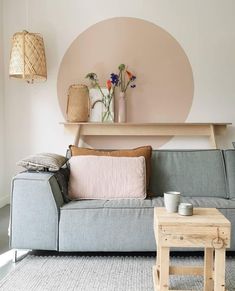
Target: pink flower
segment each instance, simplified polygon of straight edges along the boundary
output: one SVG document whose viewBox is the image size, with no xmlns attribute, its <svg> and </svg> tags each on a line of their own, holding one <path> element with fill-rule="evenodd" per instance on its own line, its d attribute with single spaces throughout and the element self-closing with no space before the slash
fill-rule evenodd
<svg viewBox="0 0 235 291">
<path fill-rule="evenodd" d="M 131 79 L 133 75 L 132 73 L 127 70 L 126 71 L 127 74 L 129 79 L 131 80 Z"/>
<path fill-rule="evenodd" d="M 108 90 L 110 91 L 112 87 L 112 85 L 111 80 L 107 80 L 106 85 Z"/>
<path fill-rule="evenodd" d="M 136 79 L 136 75 L 135 77 L 131 72 L 130 73 L 127 69 L 126 72 L 130 81 L 132 82 Z"/>
</svg>

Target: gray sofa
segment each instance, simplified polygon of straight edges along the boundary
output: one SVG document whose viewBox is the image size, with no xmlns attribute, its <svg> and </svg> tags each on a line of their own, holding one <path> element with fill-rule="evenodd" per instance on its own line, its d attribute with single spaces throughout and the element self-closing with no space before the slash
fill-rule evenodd
<svg viewBox="0 0 235 291">
<path fill-rule="evenodd" d="M 230 250 L 235 250 L 235 150 L 154 150 L 152 157 L 151 189 L 152 197 L 144 200 L 133 199 L 121 200 L 84 200 L 67 202 L 66 195 L 68 179 L 68 170 L 63 169 L 56 173 L 42 172 L 23 172 L 13 178 L 11 204 L 11 228 L 10 243 L 12 248 L 20 249 L 71 251 L 152 251 L 156 250 L 153 228 L 153 208 L 157 206 L 163 206 L 163 191 L 178 190 L 183 194 L 182 201 L 192 202 L 195 207 L 216 207 L 232 222 L 232 240 Z"/>
</svg>

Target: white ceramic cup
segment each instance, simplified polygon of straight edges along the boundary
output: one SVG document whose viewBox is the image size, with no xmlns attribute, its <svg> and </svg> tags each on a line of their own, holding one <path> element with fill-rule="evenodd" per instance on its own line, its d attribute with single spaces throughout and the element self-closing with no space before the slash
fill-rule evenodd
<svg viewBox="0 0 235 291">
<path fill-rule="evenodd" d="M 165 207 L 167 211 L 167 212 L 171 213 L 178 212 L 178 208 L 180 201 L 180 192 L 173 191 L 169 191 L 169 192 L 164 193 L 164 201 Z"/>
</svg>

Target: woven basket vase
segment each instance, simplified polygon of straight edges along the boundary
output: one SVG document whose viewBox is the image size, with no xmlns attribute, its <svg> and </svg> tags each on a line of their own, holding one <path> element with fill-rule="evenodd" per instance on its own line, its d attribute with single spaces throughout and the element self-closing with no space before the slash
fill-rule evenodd
<svg viewBox="0 0 235 291">
<path fill-rule="evenodd" d="M 21 79 L 29 81 L 38 80 L 43 81 L 47 79 L 47 73 L 45 52 L 43 39 L 41 35 L 37 33 L 30 33 L 26 31 L 18 32 L 13 35 L 12 42 L 12 48 L 10 57 L 9 72 L 10 77 L 15 78 Z"/>
<path fill-rule="evenodd" d="M 85 85 L 80 85 L 76 84 L 70 86 L 68 91 L 67 112 L 67 121 L 72 122 L 87 122 L 89 117 L 90 106 L 89 93 L 88 87 Z"/>
</svg>

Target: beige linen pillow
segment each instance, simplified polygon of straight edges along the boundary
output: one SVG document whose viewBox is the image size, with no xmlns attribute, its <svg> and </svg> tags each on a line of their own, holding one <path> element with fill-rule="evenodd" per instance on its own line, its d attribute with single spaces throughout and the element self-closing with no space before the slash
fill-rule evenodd
<svg viewBox="0 0 235 291">
<path fill-rule="evenodd" d="M 69 198 L 74 199 L 115 199 L 138 198 L 142 199 L 146 198 L 146 180 L 145 157 L 118 157 L 96 156 L 75 156 L 70 158 L 70 168 L 69 191 Z"/>
<path fill-rule="evenodd" d="M 146 167 L 146 179 L 147 189 L 149 188 L 151 172 L 151 165 L 152 147 L 148 145 L 149 146 L 142 146 L 134 149 L 120 150 L 102 150 L 94 149 L 79 147 L 72 145 L 70 145 L 69 148 L 71 152 L 71 156 L 92 155 L 99 156 L 103 156 L 124 157 L 138 157 L 143 156 L 145 157 Z"/>
<path fill-rule="evenodd" d="M 51 153 L 41 153 L 39 154 L 31 155 L 17 162 L 17 166 L 21 166 L 27 169 L 28 170 L 39 171 L 43 171 L 47 170 L 53 172 L 57 171 L 65 164 L 68 159 L 65 157 L 57 154 Z"/>
</svg>

